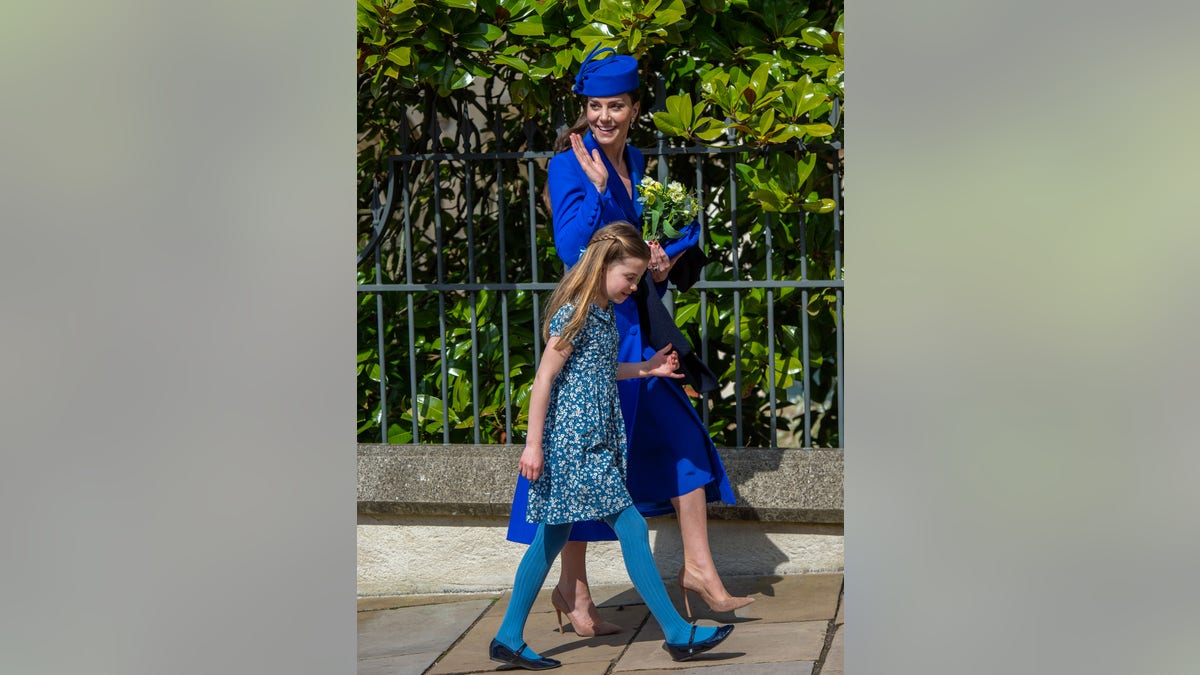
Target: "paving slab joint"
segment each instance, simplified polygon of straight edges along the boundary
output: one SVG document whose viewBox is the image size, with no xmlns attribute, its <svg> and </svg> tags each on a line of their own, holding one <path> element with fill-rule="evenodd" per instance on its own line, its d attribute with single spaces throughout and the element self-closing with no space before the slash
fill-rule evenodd
<svg viewBox="0 0 1200 675">
<path fill-rule="evenodd" d="M 491 609 L 500 598 L 498 597 L 490 602 L 478 615 L 466 629 L 462 631 L 459 635 L 421 674 L 426 675 L 432 671 L 455 647 L 461 643 L 464 639 L 475 627 Z"/>
<path fill-rule="evenodd" d="M 617 666 L 624 657 L 636 640 L 638 636 L 651 618 L 651 614 L 648 611 L 642 621 L 633 629 L 631 637 L 626 643 L 618 655 L 610 662 L 608 667 L 605 671 L 604 675 L 613 675 Z"/>
<path fill-rule="evenodd" d="M 844 601 L 844 577 L 839 592 L 838 601 L 833 616 L 828 622 L 823 647 L 820 655 L 814 664 L 811 675 L 820 675 L 832 646 L 833 641 L 838 627 L 836 622 L 838 614 Z"/>
</svg>

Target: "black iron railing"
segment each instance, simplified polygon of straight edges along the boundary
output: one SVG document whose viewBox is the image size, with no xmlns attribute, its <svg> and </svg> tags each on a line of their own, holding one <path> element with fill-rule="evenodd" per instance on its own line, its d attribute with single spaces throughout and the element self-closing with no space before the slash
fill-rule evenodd
<svg viewBox="0 0 1200 675">
<path fill-rule="evenodd" d="M 513 442 L 521 391 L 514 391 L 513 372 L 526 385 L 541 353 L 540 304 L 561 274 L 540 197 L 548 151 L 489 151 L 466 110 L 456 124 L 455 144 L 470 151 L 401 152 L 387 159 L 387 180 L 375 190 L 370 204 L 372 227 L 359 254 L 360 365 L 378 376 L 366 379 L 376 391 L 360 391 L 360 399 L 369 397 L 380 435 L 359 440 L 408 443 Z M 673 311 L 682 298 L 689 307 L 681 325 L 696 334 L 701 358 L 733 364 L 723 391 L 696 400 L 706 425 L 743 448 L 750 425 L 769 424 L 769 432 L 755 431 L 753 445 L 776 447 L 843 446 L 844 288 L 842 247 L 840 142 L 812 145 L 793 144 L 765 150 L 733 146 L 673 146 L 659 135 L 655 146 L 643 151 L 661 181 L 682 176 L 681 166 L 693 167 L 693 187 L 710 201 L 701 215 L 701 244 L 714 262 L 687 293 L 669 293 L 664 300 Z M 838 205 L 829 216 L 757 212 L 752 223 L 744 222 L 745 200 L 734 165 L 751 154 L 773 151 L 816 153 L 830 168 L 831 195 Z M 375 314 L 373 348 L 363 336 L 369 313 Z M 765 337 L 745 334 L 765 316 Z M 781 319 L 775 312 L 782 297 L 794 311 Z M 441 139 L 440 120 L 429 120 L 429 136 Z M 535 146 L 532 123 L 526 123 L 527 148 Z M 787 389 L 779 386 L 780 373 L 795 379 Z M 766 373 L 746 372 L 747 363 L 759 363 Z M 713 420 L 717 402 L 729 419 Z M 755 255 L 752 265 L 740 258 L 748 251 Z"/>
</svg>

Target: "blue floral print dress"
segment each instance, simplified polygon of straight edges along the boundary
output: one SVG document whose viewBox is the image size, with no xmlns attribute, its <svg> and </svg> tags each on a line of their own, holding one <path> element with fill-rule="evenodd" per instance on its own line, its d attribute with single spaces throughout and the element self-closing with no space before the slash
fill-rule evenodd
<svg viewBox="0 0 1200 675">
<path fill-rule="evenodd" d="M 633 505 L 625 484 L 627 443 L 616 379 L 619 337 L 611 302 L 604 310 L 588 302 L 588 316 L 584 326 L 572 342 L 573 350 L 552 383 L 543 433 L 544 473 L 529 487 L 527 518 L 530 523 L 562 524 L 599 519 Z M 550 336 L 559 336 L 576 309 L 568 304 L 560 308 L 550 320 Z"/>
</svg>

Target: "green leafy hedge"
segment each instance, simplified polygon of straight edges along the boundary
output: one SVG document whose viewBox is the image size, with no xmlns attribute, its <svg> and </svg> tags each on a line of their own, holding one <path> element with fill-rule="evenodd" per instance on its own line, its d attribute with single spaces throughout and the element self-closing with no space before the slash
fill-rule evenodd
<svg viewBox="0 0 1200 675">
<path fill-rule="evenodd" d="M 559 128 L 575 120 L 581 106 L 570 90 L 580 59 L 596 43 L 636 56 L 642 66 L 645 111 L 652 112 L 653 128 L 641 123 L 630 138 L 639 148 L 655 148 L 661 131 L 669 146 L 740 145 L 750 149 L 745 155 L 665 155 L 668 176 L 693 187 L 700 181 L 705 205 L 709 280 L 801 279 L 840 279 L 834 256 L 842 244 L 833 227 L 833 178 L 842 136 L 844 41 L 841 2 L 687 0 L 544 2 L 525 0 L 358 0 L 360 248 L 371 238 L 370 198 L 387 176 L 386 158 L 399 153 L 548 151 Z M 370 442 L 473 442 L 506 442 L 506 424 L 522 439 L 534 361 L 534 305 L 546 299 L 530 292 L 451 294 L 359 293 L 358 438 Z M 728 386 L 708 399 L 710 427 L 718 445 L 736 445 L 739 421 L 743 445 L 770 446 L 768 345 L 773 343 L 779 446 L 800 446 L 803 425 L 799 384 L 809 368 L 813 446 L 837 446 L 836 303 L 832 290 L 781 289 L 738 292 L 739 321 L 733 291 L 709 292 L 702 305 L 698 290 L 675 294 L 676 318 L 698 349 L 706 342 L 709 364 Z M 424 161 L 407 172 L 412 245 L 404 240 L 401 208 L 380 245 L 379 281 L 401 283 L 554 282 L 562 275 L 540 190 L 545 181 L 545 162 L 503 161 Z M 410 348 L 414 350 L 419 433 L 413 438 Z M 802 363 L 801 315 L 809 317 L 810 363 Z M 506 313 L 510 329 L 506 389 L 501 326 Z M 376 282 L 375 266 L 368 261 L 359 268 L 359 283 Z M 382 431 L 381 377 L 387 382 L 387 434 Z M 767 335 L 767 303 L 775 307 L 774 333 Z M 379 365 L 380 316 L 386 359 Z M 441 312 L 445 311 L 446 350 L 441 345 Z M 514 419 L 506 420 L 506 395 L 510 395 Z M 736 360 L 741 364 L 741 387 L 735 386 Z M 647 175 L 658 175 L 653 158 Z M 651 109 L 660 90 L 661 107 Z"/>
</svg>

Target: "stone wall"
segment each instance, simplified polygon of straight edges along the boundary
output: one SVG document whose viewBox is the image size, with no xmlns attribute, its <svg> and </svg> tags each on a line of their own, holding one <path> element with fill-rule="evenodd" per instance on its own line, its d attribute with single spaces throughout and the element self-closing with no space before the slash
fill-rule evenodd
<svg viewBox="0 0 1200 675">
<path fill-rule="evenodd" d="M 358 449 L 358 592 L 360 596 L 501 590 L 508 587 L 525 547 L 505 540 L 507 518 L 516 481 L 515 466 L 521 450 L 520 446 L 420 446 L 363 444 Z M 843 567 L 843 454 L 837 450 L 719 449 L 739 501 L 737 505 L 709 505 L 710 541 L 719 570 L 726 576 L 840 571 Z M 651 543 L 660 572 L 666 579 L 674 576 L 682 560 L 679 531 L 672 515 L 650 519 Z M 616 542 L 595 542 L 588 547 L 589 578 L 593 584 L 624 583 L 628 581 Z M 551 584 L 557 573 L 557 563 L 548 579 Z"/>
</svg>

